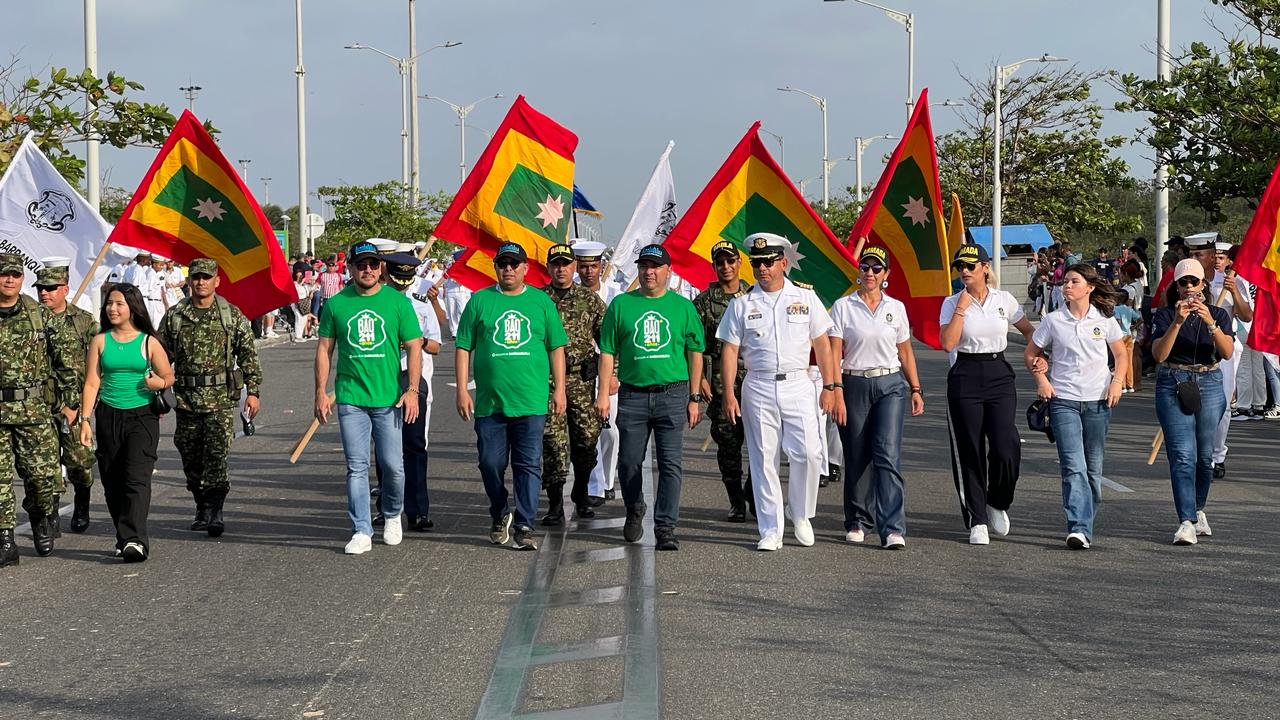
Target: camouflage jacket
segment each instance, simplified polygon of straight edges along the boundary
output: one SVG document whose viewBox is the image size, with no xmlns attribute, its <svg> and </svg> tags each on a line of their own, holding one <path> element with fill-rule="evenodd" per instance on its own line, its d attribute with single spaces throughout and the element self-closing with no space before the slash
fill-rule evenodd
<svg viewBox="0 0 1280 720">
<path fill-rule="evenodd" d="M 63 346 L 66 356 L 74 371 L 75 383 L 82 388 L 84 383 L 88 348 L 92 338 L 101 332 L 98 320 L 88 312 L 77 306 L 69 303 L 63 313 L 53 315 L 53 321 L 58 327 L 53 340 Z"/>
<path fill-rule="evenodd" d="M 0 317 L 0 391 L 23 392 L 26 397 L 20 400 L 0 401 L 0 425 L 28 425 L 49 422 L 51 410 L 79 402 L 82 387 L 76 383 L 72 354 L 60 337 L 61 326 L 52 312 L 28 296 L 21 295 L 14 313 Z"/>
<path fill-rule="evenodd" d="M 720 361 L 722 342 L 715 336 L 722 317 L 733 299 L 746 294 L 753 287 L 745 281 L 740 281 L 738 293 L 734 294 L 725 293 L 718 282 L 714 282 L 705 290 L 697 295 L 693 302 L 705 334 L 704 344 L 706 360 L 704 364 L 704 371 L 711 384 L 713 394 L 719 395 L 722 387 Z M 746 370 L 741 353 L 738 360 L 738 382 L 742 380 Z"/>
<path fill-rule="evenodd" d="M 558 290 L 549 285 L 542 288 L 549 296 L 556 306 L 564 326 L 569 342 L 565 349 L 566 355 L 566 368 L 588 361 L 593 363 L 598 355 L 597 345 L 606 308 L 605 304 L 595 292 L 575 283 L 565 290 Z"/>
<path fill-rule="evenodd" d="M 243 385 L 251 395 L 259 395 L 262 378 L 262 372 L 250 324 L 241 311 L 217 296 L 215 305 L 207 310 L 200 311 L 186 299 L 169 309 L 161 322 L 160 333 L 174 368 L 176 383 L 174 389 L 178 409 L 199 412 L 237 408 L 241 387 L 234 376 L 230 382 L 197 387 L 184 386 L 184 379 L 230 374 L 243 376 Z"/>
</svg>

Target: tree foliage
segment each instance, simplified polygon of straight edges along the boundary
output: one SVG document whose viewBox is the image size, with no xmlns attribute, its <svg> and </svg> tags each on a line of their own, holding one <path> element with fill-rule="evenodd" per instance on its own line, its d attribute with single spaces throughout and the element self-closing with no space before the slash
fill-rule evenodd
<svg viewBox="0 0 1280 720">
<path fill-rule="evenodd" d="M 1150 113 L 1150 123 L 1139 138 L 1165 157 L 1170 167 L 1170 187 L 1181 192 L 1186 202 L 1211 214 L 1216 220 L 1225 217 L 1223 202 L 1234 197 L 1256 205 L 1280 156 L 1280 50 L 1274 43 L 1280 36 L 1280 3 L 1276 0 L 1213 0 L 1236 16 L 1241 25 L 1230 33 L 1219 30 L 1224 49 L 1216 50 L 1200 40 L 1170 58 L 1172 69 L 1170 81 L 1144 79 L 1132 74 L 1121 77 L 1118 84 L 1129 98 L 1117 108 Z"/>
<path fill-rule="evenodd" d="M 355 242 L 372 237 L 378 237 L 403 242 L 414 242 L 428 239 L 453 196 L 444 192 L 423 196 L 416 205 L 406 205 L 404 199 L 408 190 L 401 183 L 389 181 L 367 186 L 344 185 L 319 187 L 318 193 L 322 200 L 331 204 L 334 218 L 327 222 L 325 233 L 317 241 L 317 255 L 324 256 L 345 249 Z M 433 256 L 443 257 L 454 247 L 446 243 L 437 243 L 432 252 Z"/>
</svg>

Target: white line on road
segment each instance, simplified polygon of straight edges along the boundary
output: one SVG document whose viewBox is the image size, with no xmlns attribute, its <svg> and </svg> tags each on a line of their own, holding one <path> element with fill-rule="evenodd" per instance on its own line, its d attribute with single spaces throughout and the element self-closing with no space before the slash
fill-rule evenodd
<svg viewBox="0 0 1280 720">
<path fill-rule="evenodd" d="M 1102 485 L 1118 492 L 1129 493 L 1135 492 L 1133 490 L 1124 485 L 1111 480 L 1105 477 L 1101 477 L 1101 483 Z"/>
</svg>

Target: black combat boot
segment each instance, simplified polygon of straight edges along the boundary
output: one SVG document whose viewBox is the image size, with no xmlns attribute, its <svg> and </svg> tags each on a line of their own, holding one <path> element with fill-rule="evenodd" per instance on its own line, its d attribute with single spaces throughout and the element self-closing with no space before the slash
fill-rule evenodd
<svg viewBox="0 0 1280 720">
<path fill-rule="evenodd" d="M 563 493 L 564 481 L 560 481 L 549 484 L 546 488 L 546 492 L 549 502 L 548 507 L 548 511 L 541 521 L 542 526 L 558 526 L 562 524 L 564 520 L 563 499 Z"/>
<path fill-rule="evenodd" d="M 590 519 L 595 517 L 595 513 L 591 506 L 588 491 L 590 480 L 590 470 L 579 472 L 575 465 L 575 479 L 570 496 L 575 508 L 575 513 L 579 519 Z"/>
<path fill-rule="evenodd" d="M 754 491 L 749 471 L 743 484 L 743 492 L 747 505 L 751 517 L 756 517 L 756 509 Z"/>
<path fill-rule="evenodd" d="M 52 513 L 48 516 L 50 533 L 53 538 L 61 538 L 60 517 L 61 495 L 55 497 Z"/>
<path fill-rule="evenodd" d="M 744 495 L 741 480 L 726 479 L 723 480 L 731 507 L 726 521 L 736 523 L 743 523 L 746 519 L 746 499 Z"/>
<path fill-rule="evenodd" d="M 70 531 L 77 533 L 83 533 L 90 525 L 89 511 L 91 496 L 91 488 L 83 485 L 74 485 L 74 502 L 73 513 L 70 525 Z"/>
<path fill-rule="evenodd" d="M 54 539 L 51 524 L 48 517 L 31 515 L 30 518 L 34 544 L 37 554 L 43 557 L 51 554 L 54 547 Z"/>
<path fill-rule="evenodd" d="M 209 537 L 220 537 L 224 531 L 223 507 L 226 495 L 226 490 L 205 491 L 205 503 L 208 509 L 207 533 Z"/>
<path fill-rule="evenodd" d="M 17 565 L 21 562 L 14 536 L 14 529 L 4 529 L 0 531 L 0 567 L 5 567 L 11 565 Z"/>
<path fill-rule="evenodd" d="M 206 498 L 205 492 L 201 490 L 192 490 L 192 494 L 195 501 L 196 509 L 196 514 L 191 524 L 190 529 L 194 531 L 204 531 L 208 530 L 210 513 Z"/>
</svg>

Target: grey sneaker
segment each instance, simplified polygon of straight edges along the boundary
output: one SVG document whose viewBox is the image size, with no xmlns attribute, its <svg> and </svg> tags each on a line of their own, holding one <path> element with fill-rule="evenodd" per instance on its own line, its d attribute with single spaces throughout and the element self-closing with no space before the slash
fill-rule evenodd
<svg viewBox="0 0 1280 720">
<path fill-rule="evenodd" d="M 533 529 L 525 526 L 517 527 L 514 533 L 514 549 L 536 551 L 538 546 Z"/>
<path fill-rule="evenodd" d="M 489 537 L 492 543 L 498 545 L 507 545 L 511 540 L 511 528 L 514 517 L 512 512 L 507 512 L 497 522 L 493 523 Z"/>
</svg>

